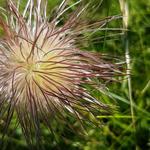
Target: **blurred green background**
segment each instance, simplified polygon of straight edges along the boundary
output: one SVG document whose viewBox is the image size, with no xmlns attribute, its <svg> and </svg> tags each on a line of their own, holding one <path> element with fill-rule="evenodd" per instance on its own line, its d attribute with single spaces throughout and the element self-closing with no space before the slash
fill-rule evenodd
<svg viewBox="0 0 150 150">
<path fill-rule="evenodd" d="M 56 131 L 55 129 L 57 143 L 51 134 L 43 126 L 44 138 L 44 146 L 46 150 L 53 150 L 57 149 L 64 150 L 130 150 L 146 150 L 150 149 L 150 0 L 129 0 L 127 1 L 129 8 L 129 20 L 128 35 L 125 39 L 123 34 L 121 30 L 116 30 L 123 27 L 122 19 L 115 20 L 105 26 L 106 30 L 99 32 L 93 36 L 102 37 L 96 43 L 92 42 L 92 37 L 88 37 L 88 42 L 83 44 L 83 48 L 88 50 L 97 51 L 100 53 L 106 53 L 111 56 L 115 56 L 124 61 L 125 61 L 125 40 L 129 41 L 129 49 L 131 61 L 130 66 L 131 64 L 131 87 L 129 91 L 128 84 L 128 80 L 126 79 L 122 80 L 121 82 L 108 85 L 109 89 L 109 93 L 112 98 L 96 92 L 97 91 L 93 91 L 93 94 L 101 99 L 105 102 L 113 104 L 117 106 L 118 110 L 114 116 L 100 116 L 100 118 L 104 123 L 101 128 L 94 128 L 87 125 L 87 135 L 79 135 L 78 133 L 68 132 L 66 125 L 56 124 Z M 89 8 L 89 12 L 87 9 L 87 14 L 84 19 L 90 22 L 98 21 L 103 18 L 109 16 L 118 15 L 122 15 L 120 7 L 119 0 L 103 0 L 101 4 L 94 14 Z M 14 133 L 6 137 L 6 145 L 5 149 L 12 150 L 26 150 L 28 149 L 23 136 L 19 127 Z M 59 0 L 49 0 L 48 7 L 48 13 L 62 1 Z M 6 0 L 0 0 L 0 6 L 5 7 Z M 92 0 L 93 6 L 100 3 L 99 0 Z M 68 123 L 70 123 L 74 126 L 76 126 L 76 122 L 72 123 L 71 119 L 68 119 Z M 134 122 L 132 119 L 131 108 L 134 112 Z M 131 97 L 132 95 L 133 104 L 131 107 L 130 103 Z M 84 0 L 86 4 L 91 0 Z M 108 29 L 115 28 L 117 29 L 113 31 Z M 73 3 L 75 1 L 71 0 L 69 4 Z M 11 131 L 11 125 L 10 128 Z"/>
</svg>

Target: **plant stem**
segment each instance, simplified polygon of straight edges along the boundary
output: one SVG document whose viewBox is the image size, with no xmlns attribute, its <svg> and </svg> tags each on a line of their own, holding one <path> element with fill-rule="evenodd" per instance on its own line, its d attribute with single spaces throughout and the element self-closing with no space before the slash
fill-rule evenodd
<svg viewBox="0 0 150 150">
<path fill-rule="evenodd" d="M 136 129 L 135 123 L 134 110 L 134 106 L 132 94 L 132 90 L 131 75 L 131 67 L 130 60 L 129 45 L 128 34 L 127 32 L 128 26 L 129 12 L 127 0 L 119 0 L 120 6 L 122 12 L 123 18 L 123 28 L 126 30 L 123 30 L 124 35 L 124 39 L 125 55 L 127 69 L 126 74 L 127 72 L 128 86 L 128 93 L 130 104 L 130 108 L 132 119 L 132 123 L 134 131 L 134 134 Z M 137 150 L 137 145 L 136 148 Z"/>
</svg>

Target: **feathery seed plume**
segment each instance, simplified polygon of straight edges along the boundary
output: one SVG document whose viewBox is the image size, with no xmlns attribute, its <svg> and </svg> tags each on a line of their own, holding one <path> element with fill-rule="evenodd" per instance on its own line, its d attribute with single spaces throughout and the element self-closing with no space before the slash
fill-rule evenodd
<svg viewBox="0 0 150 150">
<path fill-rule="evenodd" d="M 0 41 L 0 118 L 6 118 L 4 132 L 7 130 L 12 118 L 14 114 L 16 114 L 20 125 L 28 143 L 31 144 L 33 141 L 33 133 L 35 133 L 36 141 L 40 133 L 40 124 L 42 123 L 51 129 L 51 122 L 54 118 L 59 121 L 65 119 L 65 113 L 73 115 L 79 121 L 86 120 L 85 116 L 83 112 L 87 112 L 96 119 L 95 115 L 101 115 L 101 113 L 109 111 L 109 107 L 92 96 L 86 87 L 89 86 L 93 88 L 97 88 L 99 83 L 113 80 L 114 75 L 119 73 L 119 65 L 110 63 L 104 60 L 101 54 L 94 53 L 80 50 L 75 41 L 80 37 L 86 28 L 80 24 L 80 17 L 84 12 L 88 6 L 79 6 L 75 11 L 70 14 L 69 18 L 61 23 L 61 17 L 72 7 L 81 3 L 81 0 L 70 6 L 67 6 L 68 0 L 63 0 L 59 6 L 55 15 L 54 18 L 49 21 L 47 14 L 47 1 L 37 0 L 28 0 L 23 11 L 20 11 L 20 6 L 22 1 L 18 0 L 17 4 L 11 0 L 7 2 L 8 9 L 0 8 L 1 12 L 0 25 L 4 33 Z M 108 22 L 116 17 L 108 17 L 107 19 L 86 26 L 90 32 L 103 27 Z"/>
</svg>

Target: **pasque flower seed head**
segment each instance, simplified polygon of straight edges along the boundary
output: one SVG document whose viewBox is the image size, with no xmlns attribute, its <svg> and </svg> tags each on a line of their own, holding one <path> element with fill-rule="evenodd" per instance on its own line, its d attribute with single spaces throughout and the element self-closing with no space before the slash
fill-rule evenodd
<svg viewBox="0 0 150 150">
<path fill-rule="evenodd" d="M 18 5 L 13 2 L 14 1 L 8 0 L 8 10 L 1 8 L 1 14 L 0 25 L 4 32 L 4 34 L 0 41 L 0 89 L 1 97 L 0 102 L 1 114 L 7 114 L 5 128 L 7 129 L 8 126 L 14 113 L 16 113 L 19 122 L 26 137 L 27 142 L 32 142 L 32 131 L 34 131 L 35 135 L 39 135 L 40 125 L 42 122 L 50 128 L 51 118 L 55 118 L 64 119 L 64 113 L 72 114 L 78 120 L 82 122 L 82 119 L 86 119 L 82 112 L 87 112 L 95 118 L 95 113 L 101 114 L 102 110 L 107 112 L 109 107 L 92 96 L 86 88 L 88 86 L 92 86 L 92 88 L 96 88 L 101 81 L 107 81 L 112 80 L 112 78 L 118 70 L 118 66 L 105 61 L 101 55 L 94 53 L 80 50 L 75 41 L 78 39 L 78 35 L 82 36 L 82 31 L 84 31 L 84 27 L 80 23 L 80 17 L 88 5 L 79 7 L 76 11 L 72 12 L 67 20 L 60 23 L 61 19 L 61 16 L 73 6 L 81 2 L 80 0 L 73 5 L 67 6 L 67 0 L 63 0 L 57 10 L 55 17 L 49 21 L 46 8 L 46 1 L 40 1 L 28 0 L 23 11 L 20 11 L 19 7 L 22 1 L 18 1 Z M 114 17 L 111 17 L 104 21 L 85 26 L 88 30 L 92 30 L 104 25 Z M 4 112 L 2 108 L 7 108 Z"/>
</svg>

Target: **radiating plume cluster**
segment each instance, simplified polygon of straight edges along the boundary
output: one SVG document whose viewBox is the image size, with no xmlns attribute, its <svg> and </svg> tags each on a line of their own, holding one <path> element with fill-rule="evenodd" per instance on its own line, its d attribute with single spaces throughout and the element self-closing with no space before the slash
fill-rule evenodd
<svg viewBox="0 0 150 150">
<path fill-rule="evenodd" d="M 4 33 L 0 40 L 0 117 L 7 116 L 5 122 L 5 129 L 7 129 L 14 114 L 17 114 L 18 121 L 27 140 L 29 143 L 33 136 L 31 133 L 33 129 L 37 133 L 39 132 L 41 123 L 45 124 L 47 127 L 51 127 L 51 121 L 55 119 L 65 121 L 65 114 L 72 115 L 79 121 L 86 120 L 83 112 L 87 112 L 92 116 L 100 115 L 104 111 L 109 111 L 109 107 L 92 96 L 86 87 L 101 88 L 101 84 L 112 80 L 116 73 L 118 74 L 119 70 L 119 65 L 110 63 L 104 60 L 102 55 L 84 50 L 80 50 L 80 47 L 76 45 L 77 38 L 82 36 L 82 31 L 86 28 L 93 30 L 104 26 L 108 22 L 113 19 L 113 17 L 109 17 L 101 22 L 86 25 L 86 27 L 80 23 L 80 17 L 85 11 L 88 5 L 79 7 L 68 16 L 67 20 L 63 21 L 60 18 L 72 7 L 67 4 L 68 0 L 63 0 L 59 6 L 53 18 L 49 20 L 47 13 L 47 2 L 39 0 L 38 1 L 28 0 L 23 11 L 20 8 L 22 1 L 18 1 L 18 3 L 9 0 L 7 3 L 7 9 L 0 8 L 1 14 L 0 25 Z M 72 5 L 79 5 L 82 1 L 78 1 Z"/>
</svg>

